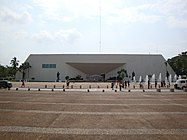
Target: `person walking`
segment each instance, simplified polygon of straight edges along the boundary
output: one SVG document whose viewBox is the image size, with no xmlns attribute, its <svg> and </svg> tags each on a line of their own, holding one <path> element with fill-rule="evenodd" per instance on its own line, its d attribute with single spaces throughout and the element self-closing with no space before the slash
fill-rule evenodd
<svg viewBox="0 0 187 140">
<path fill-rule="evenodd" d="M 157 80 L 155 78 L 155 90 L 157 87 Z"/>
<path fill-rule="evenodd" d="M 21 87 L 25 87 L 25 83 L 23 79 L 20 81 L 22 82 Z"/>
<path fill-rule="evenodd" d="M 119 86 L 120 92 L 122 89 L 122 83 L 120 81 Z"/>
<path fill-rule="evenodd" d="M 150 79 L 148 79 L 148 89 L 150 89 Z"/>
</svg>

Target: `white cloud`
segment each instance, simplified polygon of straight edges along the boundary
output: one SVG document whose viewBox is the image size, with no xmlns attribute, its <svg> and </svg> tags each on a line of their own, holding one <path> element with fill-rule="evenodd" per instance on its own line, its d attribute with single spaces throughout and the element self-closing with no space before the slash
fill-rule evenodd
<svg viewBox="0 0 187 140">
<path fill-rule="evenodd" d="M 74 29 L 61 30 L 54 32 L 50 32 L 43 30 L 45 31 L 40 31 L 40 32 L 35 34 L 33 37 L 33 39 L 40 43 L 49 42 L 49 41 L 51 42 L 55 42 L 70 43 L 70 44 L 75 42 L 78 39 L 82 37 L 82 35 L 77 29 L 73 28 Z"/>
<path fill-rule="evenodd" d="M 23 40 L 28 38 L 29 36 L 28 32 L 24 31 L 19 31 L 15 33 L 14 36 L 16 40 Z"/>
<path fill-rule="evenodd" d="M 3 42 L 4 44 L 3 40 L 0 39 L 0 47 L 3 46 Z"/>
<path fill-rule="evenodd" d="M 28 9 L 33 10 L 34 6 L 42 10 L 42 12 L 38 14 L 38 17 L 44 19 L 47 17 L 48 19 L 61 21 L 66 22 L 70 22 L 76 19 L 82 18 L 91 19 L 95 18 L 99 19 L 99 9 L 101 3 L 101 8 L 102 20 L 103 24 L 105 22 L 110 24 L 123 23 L 134 23 L 138 22 L 149 23 L 153 23 L 163 21 L 171 27 L 185 27 L 187 15 L 187 1 L 181 0 L 160 0 L 150 1 L 146 0 L 142 1 L 120 0 L 93 0 L 95 1 L 87 0 L 77 0 L 79 1 L 73 0 L 33 0 L 34 4 L 33 8 L 30 4 L 25 4 L 21 10 L 26 12 L 17 12 L 10 9 L 6 8 L 0 10 L 0 20 L 11 23 L 29 23 L 33 20 L 31 14 L 27 12 Z M 171 17 L 176 20 L 172 23 Z"/>
<path fill-rule="evenodd" d="M 1 9 L 0 10 L 0 20 L 4 22 L 7 22 L 11 24 L 13 23 L 22 24 L 26 24 L 31 22 L 32 21 L 32 17 L 30 13 L 26 12 L 19 13 L 15 11 L 10 10 L 12 9 L 7 8 L 3 8 Z"/>
<path fill-rule="evenodd" d="M 181 0 L 160 0 L 160 1 L 154 4 L 154 8 L 161 13 L 159 14 L 162 15 L 164 18 L 167 24 L 171 27 L 183 28 L 187 28 L 187 1 Z"/>
<path fill-rule="evenodd" d="M 187 19 L 181 19 L 173 17 L 168 17 L 168 23 L 170 27 L 184 28 L 187 28 Z"/>
<path fill-rule="evenodd" d="M 184 28 L 186 28 L 187 26 L 186 22 L 187 20 L 187 1 L 179 0 L 159 0 L 155 2 L 149 2 L 137 5 L 138 6 L 127 7 L 123 8 L 116 13 L 121 21 L 122 22 L 126 23 L 137 22 L 150 23 L 154 23 L 159 21 L 163 21 L 171 27 Z"/>
<path fill-rule="evenodd" d="M 150 10 L 150 7 L 152 7 L 152 5 L 145 4 L 147 5 L 142 5 L 135 7 L 126 7 L 121 9 L 117 9 L 113 10 L 113 13 L 112 14 L 108 16 L 107 21 L 109 24 L 116 23 L 133 23 L 138 22 L 149 23 L 153 23 L 159 21 L 162 17 L 160 15 L 154 14 L 146 14 L 145 12 L 146 10 Z"/>
<path fill-rule="evenodd" d="M 100 0 L 96 0 L 92 1 L 88 0 L 34 0 L 35 4 L 42 8 L 42 11 L 43 9 L 45 15 L 49 18 L 54 19 L 66 21 L 71 21 L 74 19 L 81 17 L 87 18 L 91 18 L 97 16 L 99 16 Z M 120 1 L 118 0 L 101 0 L 101 4 L 103 7 L 102 11 L 104 15 L 107 13 L 111 13 L 112 10 L 114 5 Z"/>
<path fill-rule="evenodd" d="M 154 7 L 158 9 L 156 10 L 159 10 L 162 14 L 169 15 L 175 15 L 173 16 L 177 15 L 180 16 L 184 14 L 187 14 L 186 11 L 187 13 L 187 1 L 181 0 L 162 0 L 158 1 L 158 2 L 154 4 Z"/>
<path fill-rule="evenodd" d="M 52 34 L 47 31 L 43 30 L 44 31 L 40 31 L 39 33 L 34 34 L 33 39 L 40 43 L 51 41 L 54 41 L 55 39 Z"/>
<path fill-rule="evenodd" d="M 82 37 L 82 35 L 77 29 L 73 28 L 74 29 L 62 30 L 61 30 L 55 33 L 55 37 L 59 40 L 63 42 L 65 41 L 66 42 L 70 43 L 74 43 L 75 41 L 76 40 L 81 37 Z"/>
<path fill-rule="evenodd" d="M 88 0 L 81 0 L 77 1 L 73 0 L 34 0 L 35 3 L 43 9 L 45 16 L 46 16 L 51 19 L 61 20 L 64 21 L 68 21 L 68 22 L 78 18 L 82 18 L 83 17 L 88 19 L 93 18 L 98 18 L 100 14 L 100 7 L 101 5 L 101 10 L 102 20 L 105 21 L 110 24 L 117 23 L 123 23 L 142 22 L 147 23 L 159 21 L 161 17 L 160 15 L 152 14 L 151 9 L 153 8 L 154 4 L 152 3 L 142 4 L 129 7 L 125 6 L 127 5 L 125 4 L 129 2 L 129 0 L 123 1 L 125 0 L 96 0 L 92 1 Z"/>
</svg>

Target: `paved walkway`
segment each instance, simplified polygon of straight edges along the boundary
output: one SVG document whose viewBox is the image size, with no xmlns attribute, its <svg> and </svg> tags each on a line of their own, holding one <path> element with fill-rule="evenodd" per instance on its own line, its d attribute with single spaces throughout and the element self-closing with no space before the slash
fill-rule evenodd
<svg viewBox="0 0 187 140">
<path fill-rule="evenodd" d="M 139 90 L 129 92 L 125 91 L 121 92 L 108 91 L 102 92 L 97 90 L 89 92 L 85 92 L 77 90 L 64 92 L 57 90 L 58 91 L 45 90 L 41 91 L 33 90 L 28 91 L 27 88 L 20 90 L 13 89 L 9 90 L 0 89 L 0 139 L 77 139 L 83 139 L 87 140 L 92 139 L 128 139 L 132 140 L 137 139 L 150 139 L 187 140 L 187 93 L 180 91 L 176 91 L 173 93 L 164 90 L 160 93 L 155 91 L 150 90 L 146 92 L 138 91 Z"/>
<path fill-rule="evenodd" d="M 111 87 L 111 83 L 109 82 L 71 82 L 69 86 L 69 89 L 100 89 L 110 89 Z M 63 88 L 67 89 L 66 84 L 65 82 L 25 82 L 25 87 L 28 88 L 34 88 L 38 89 L 39 88 L 44 89 L 42 88 L 51 89 L 63 89 Z M 127 89 L 134 89 L 135 86 L 135 89 L 140 89 L 138 81 L 136 84 L 132 83 L 130 83 L 130 87 L 127 87 Z M 17 88 L 21 87 L 21 82 L 12 82 L 13 84 L 13 88 Z M 117 83 L 115 83 L 114 89 L 116 89 L 116 86 L 119 90 L 119 84 Z M 144 84 L 144 89 L 147 89 L 147 84 Z M 171 86 L 172 89 L 174 87 L 174 83 L 172 83 Z M 152 89 L 155 89 L 154 84 L 152 84 Z M 168 89 L 164 87 L 163 87 L 162 89 Z"/>
</svg>

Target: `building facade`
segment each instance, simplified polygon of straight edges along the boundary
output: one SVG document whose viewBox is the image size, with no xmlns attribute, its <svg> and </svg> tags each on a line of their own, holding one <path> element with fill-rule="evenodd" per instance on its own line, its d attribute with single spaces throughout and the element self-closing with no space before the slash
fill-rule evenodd
<svg viewBox="0 0 187 140">
<path fill-rule="evenodd" d="M 143 78 L 147 75 L 151 75 L 155 74 L 155 78 L 158 78 L 161 73 L 163 79 L 165 79 L 167 70 L 173 77 L 175 74 L 173 70 L 166 62 L 166 61 L 162 55 L 142 54 L 32 54 L 24 61 L 29 63 L 31 67 L 27 70 L 25 70 L 25 79 L 35 81 L 55 81 L 59 79 L 60 81 L 64 81 L 66 76 L 70 78 L 81 77 L 85 81 L 91 81 L 96 80 L 96 81 L 101 79 L 106 81 L 106 80 L 117 76 L 117 72 L 122 69 L 126 70 L 129 78 L 131 79 L 133 71 L 137 81 L 140 76 Z M 18 80 L 22 79 L 22 73 L 18 72 L 16 78 Z"/>
</svg>

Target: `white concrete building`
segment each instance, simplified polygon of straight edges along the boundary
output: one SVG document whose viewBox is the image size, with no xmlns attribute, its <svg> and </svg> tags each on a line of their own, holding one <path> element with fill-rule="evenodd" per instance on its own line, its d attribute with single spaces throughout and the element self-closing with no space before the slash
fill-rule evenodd
<svg viewBox="0 0 187 140">
<path fill-rule="evenodd" d="M 31 54 L 26 60 L 25 62 L 29 62 L 31 68 L 25 71 L 25 79 L 36 81 L 56 81 L 58 72 L 60 73 L 59 77 L 61 81 L 64 81 L 66 76 L 69 76 L 69 78 L 74 78 L 79 75 L 86 81 L 91 80 L 97 80 L 97 77 L 103 76 L 105 80 L 109 79 L 111 77 L 116 77 L 119 70 L 123 69 L 127 70 L 128 76 L 132 76 L 132 73 L 134 70 L 136 79 L 137 81 L 141 75 L 143 79 L 147 75 L 151 75 L 155 74 L 155 77 L 158 79 L 160 73 L 162 74 L 162 78 L 164 81 L 166 74 L 167 70 L 172 76 L 176 75 L 170 66 L 165 64 L 166 60 L 164 59 L 162 55 L 158 55 L 146 54 L 147 55 L 139 54 Z M 17 80 L 20 80 L 22 77 L 22 73 L 17 73 Z"/>
</svg>

